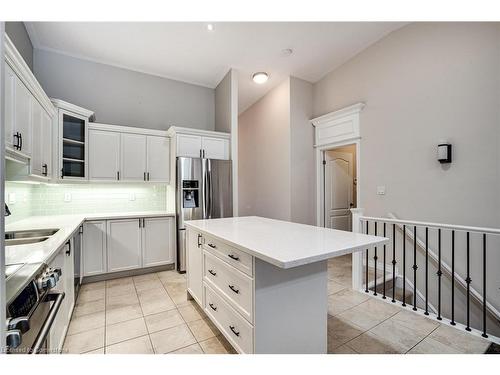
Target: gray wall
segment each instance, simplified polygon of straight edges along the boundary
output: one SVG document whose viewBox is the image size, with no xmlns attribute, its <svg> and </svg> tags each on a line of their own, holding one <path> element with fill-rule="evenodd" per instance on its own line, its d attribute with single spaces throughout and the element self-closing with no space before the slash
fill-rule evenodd
<svg viewBox="0 0 500 375">
<path fill-rule="evenodd" d="M 313 93 L 314 116 L 318 116 L 360 101 L 367 103 L 361 114 L 360 190 L 362 206 L 368 216 L 386 216 L 390 211 L 403 219 L 500 228 L 500 23 L 415 23 L 393 32 L 314 84 Z M 487 290 L 488 300 L 499 309 L 500 303 L 499 240 L 490 235 L 487 270 L 488 280 Z M 471 284 L 480 291 L 481 243 L 472 246 Z M 436 159 L 436 146 L 441 139 L 446 139 L 453 144 L 453 163 L 441 166 Z M 386 185 L 386 195 L 380 196 L 375 193 L 378 185 Z M 457 268 L 463 267 L 464 256 L 462 252 L 457 257 Z M 443 259 L 450 265 L 449 248 Z M 457 240 L 463 241 L 464 233 L 458 233 Z"/>
<path fill-rule="evenodd" d="M 25 26 L 23 22 L 5 22 L 5 31 L 16 47 L 31 70 L 33 71 L 33 46 Z"/>
<path fill-rule="evenodd" d="M 223 132 L 231 133 L 231 81 L 232 71 L 229 71 L 217 86 L 215 90 L 215 130 Z"/>
<path fill-rule="evenodd" d="M 215 107 L 214 90 L 203 87 L 111 66 L 92 62 L 42 50 L 35 50 L 34 59 L 34 73 L 49 97 L 58 98 L 95 111 L 97 122 L 165 130 L 172 125 L 189 127 L 201 129 L 214 130 Z"/>
</svg>

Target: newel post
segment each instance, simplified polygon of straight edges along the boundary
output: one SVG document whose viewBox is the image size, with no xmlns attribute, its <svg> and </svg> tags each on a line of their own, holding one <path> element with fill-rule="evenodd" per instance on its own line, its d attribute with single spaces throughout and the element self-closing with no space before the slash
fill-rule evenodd
<svg viewBox="0 0 500 375">
<path fill-rule="evenodd" d="M 363 251 L 357 251 L 352 254 L 352 287 L 354 290 L 358 290 L 362 289 L 363 281 Z M 352 232 L 362 233 L 362 227 L 360 218 L 364 215 L 364 210 L 361 208 L 351 208 L 352 218 Z"/>
</svg>

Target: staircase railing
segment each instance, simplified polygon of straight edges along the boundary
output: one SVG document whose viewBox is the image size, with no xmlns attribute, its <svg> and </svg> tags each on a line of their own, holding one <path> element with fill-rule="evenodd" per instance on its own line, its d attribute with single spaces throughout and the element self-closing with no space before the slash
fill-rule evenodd
<svg viewBox="0 0 500 375">
<path fill-rule="evenodd" d="M 455 292 L 457 286 L 464 287 L 466 300 L 464 328 L 467 332 L 476 331 L 471 326 L 471 297 L 479 301 L 481 313 L 481 327 L 477 327 L 483 337 L 488 337 L 487 312 L 498 318 L 498 311 L 486 300 L 487 278 L 487 266 L 489 250 L 488 244 L 493 236 L 496 240 L 500 239 L 500 229 L 475 227 L 415 221 L 401 220 L 395 218 L 363 217 L 363 209 L 353 209 L 353 231 L 391 238 L 388 244 L 371 249 L 374 267 L 373 283 L 369 282 L 369 265 L 370 249 L 353 254 L 353 288 L 363 290 L 383 299 L 390 298 L 392 303 L 396 303 L 395 293 L 396 287 L 396 264 L 402 275 L 403 298 L 400 304 L 404 307 L 408 305 L 405 301 L 407 282 L 413 289 L 413 301 L 409 304 L 414 311 L 421 310 L 426 316 L 433 315 L 438 320 L 443 321 L 442 307 L 445 303 L 450 316 L 446 318 L 451 325 L 456 325 L 455 312 L 456 297 Z M 436 264 L 437 271 L 432 281 L 437 290 L 437 314 L 429 311 L 430 260 Z M 451 294 L 448 301 L 442 299 L 442 278 L 445 272 L 449 275 Z M 423 278 L 423 294 L 426 306 L 420 310 L 417 305 L 417 291 L 419 278 Z M 386 296 L 386 264 L 392 274 L 392 296 Z M 382 285 L 377 285 L 377 271 L 380 260 L 383 265 L 383 278 Z M 464 241 L 461 245 L 458 259 L 456 241 L 458 233 Z M 419 262 L 417 258 L 417 246 L 421 247 L 424 259 Z M 430 232 L 436 242 L 437 254 L 430 245 Z M 480 265 L 472 276 L 471 261 L 471 254 L 474 258 L 474 265 Z M 466 277 L 461 277 L 457 271 L 458 262 Z M 471 235 L 478 240 L 477 246 L 471 246 Z M 472 289 L 472 277 L 481 281 Z M 449 265 L 442 259 L 445 255 L 451 260 Z M 426 239 L 421 240 L 417 231 Z M 423 267 L 424 271 L 416 272 Z M 446 233 L 446 242 L 443 238 Z"/>
</svg>

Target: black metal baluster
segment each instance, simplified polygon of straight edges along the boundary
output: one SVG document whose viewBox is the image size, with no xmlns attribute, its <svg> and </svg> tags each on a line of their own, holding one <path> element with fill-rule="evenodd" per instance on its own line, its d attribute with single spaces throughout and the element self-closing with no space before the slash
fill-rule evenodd
<svg viewBox="0 0 500 375">
<path fill-rule="evenodd" d="M 394 303 L 396 302 L 395 297 L 396 280 L 395 273 L 396 260 L 395 257 L 396 237 L 395 225 L 393 222 L 392 229 L 392 240 L 393 238 L 392 249 L 393 254 L 392 257 L 392 302 Z"/>
<path fill-rule="evenodd" d="M 438 279 L 438 314 L 437 318 L 438 320 L 442 320 L 441 313 L 441 278 L 442 274 L 441 267 L 441 228 L 439 228 L 438 231 L 438 269 L 437 273 Z"/>
<path fill-rule="evenodd" d="M 383 247 L 383 297 L 381 298 L 386 299 L 386 244 L 384 244 Z M 383 226 L 383 236 L 386 237 L 386 224 L 384 221 Z"/>
<path fill-rule="evenodd" d="M 455 260 L 455 232 L 456 231 L 452 230 L 452 250 L 451 248 L 452 253 L 451 268 L 452 268 L 451 289 L 451 320 L 450 324 L 452 325 L 456 325 L 455 321 L 454 320 L 455 313 L 454 304 L 454 288 L 455 270 L 454 266 Z"/>
<path fill-rule="evenodd" d="M 405 273 L 406 275 L 405 264 L 405 250 L 406 246 L 405 245 L 406 229 L 406 225 L 403 225 L 403 248 L 402 253 L 403 273 L 403 297 L 402 306 L 405 307 L 406 305 L 405 301 L 406 297 L 406 280 Z"/>
<path fill-rule="evenodd" d="M 425 260 L 425 309 L 425 315 L 429 315 L 428 308 L 428 231 L 429 233 L 428 228 L 427 226 L 425 229 L 425 253 L 426 251 Z"/>
<path fill-rule="evenodd" d="M 413 237 L 414 235 L 413 244 L 413 273 L 413 281 L 414 285 L 413 290 L 414 294 L 413 303 L 413 310 L 417 312 L 417 306 L 416 308 L 417 300 L 417 294 L 416 290 L 417 284 L 416 278 L 417 272 L 418 267 L 416 263 L 416 255 L 417 235 L 416 226 L 414 226 Z"/>
<path fill-rule="evenodd" d="M 471 233 L 467 232 L 466 237 L 466 260 L 467 276 L 466 280 L 467 286 L 467 325 L 465 329 L 468 331 L 471 331 L 470 324 L 470 285 L 471 281 L 470 274 L 470 234 Z"/>
<path fill-rule="evenodd" d="M 483 332 L 482 336 L 486 338 L 488 337 L 488 336 L 486 332 L 486 313 L 487 309 L 486 294 L 486 245 L 486 233 L 483 233 Z"/>
<path fill-rule="evenodd" d="M 377 251 L 377 246 L 375 246 L 374 249 L 374 296 L 377 296 L 377 258 L 378 260 Z M 377 235 L 377 223 L 375 220 L 374 227 L 374 233 L 376 237 Z"/>
<path fill-rule="evenodd" d="M 366 258 L 365 277 L 365 292 L 367 293 L 369 292 L 368 285 L 368 264 L 369 254 L 369 250 L 367 247 L 366 252 Z M 366 224 L 366 234 L 369 234 L 369 223 L 367 219 Z"/>
</svg>

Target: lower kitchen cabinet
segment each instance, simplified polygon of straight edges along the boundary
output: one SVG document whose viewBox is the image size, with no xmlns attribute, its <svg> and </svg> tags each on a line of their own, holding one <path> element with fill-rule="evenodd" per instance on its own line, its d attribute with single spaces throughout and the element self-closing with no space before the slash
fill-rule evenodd
<svg viewBox="0 0 500 375">
<path fill-rule="evenodd" d="M 82 258 L 83 276 L 91 276 L 101 274 L 107 272 L 106 249 L 106 221 L 90 221 L 83 224 L 83 247 Z"/>
<path fill-rule="evenodd" d="M 187 230 L 186 237 L 187 244 L 186 248 L 187 266 L 186 268 L 187 272 L 187 287 L 190 294 L 202 307 L 203 305 L 203 251 L 201 242 L 203 239 L 198 232 L 191 230 Z"/>
<path fill-rule="evenodd" d="M 56 286 L 52 291 L 65 292 L 65 297 L 49 333 L 49 347 L 52 352 L 60 352 L 62 349 L 64 341 L 74 307 L 74 255 L 71 250 L 69 244 L 65 244 L 59 251 L 56 256 L 48 266 L 52 268 L 61 268 L 61 276 Z"/>
<path fill-rule="evenodd" d="M 107 220 L 107 254 L 108 272 L 124 271 L 139 268 L 142 266 L 141 236 L 140 219 L 124 219 L 120 220 Z"/>
<path fill-rule="evenodd" d="M 174 219 L 170 217 L 165 218 L 147 218 L 143 219 L 142 229 L 143 261 L 143 267 L 157 266 L 161 265 L 174 263 L 175 235 L 175 226 Z"/>
</svg>

